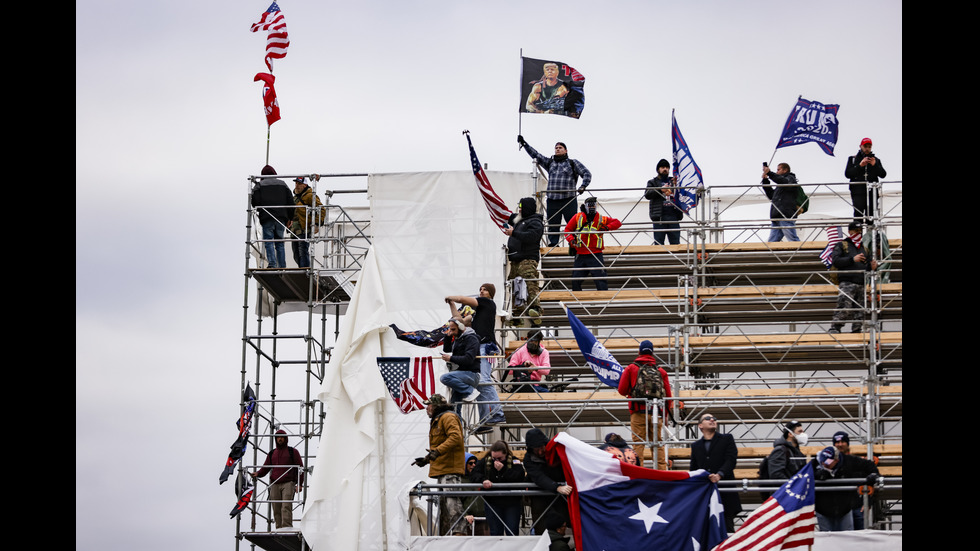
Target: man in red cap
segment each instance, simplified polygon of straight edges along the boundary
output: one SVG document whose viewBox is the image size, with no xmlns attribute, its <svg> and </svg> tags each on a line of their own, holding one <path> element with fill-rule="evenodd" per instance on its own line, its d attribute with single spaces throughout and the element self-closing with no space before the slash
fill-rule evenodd
<svg viewBox="0 0 980 551">
<path fill-rule="evenodd" d="M 848 158 L 845 170 L 845 176 L 851 183 L 849 187 L 851 196 L 855 221 L 861 222 L 865 225 L 871 225 L 877 196 L 869 197 L 867 183 L 873 183 L 886 176 L 886 172 L 881 162 L 872 151 L 872 140 L 866 137 L 861 141 L 859 150 L 857 154 Z"/>
</svg>

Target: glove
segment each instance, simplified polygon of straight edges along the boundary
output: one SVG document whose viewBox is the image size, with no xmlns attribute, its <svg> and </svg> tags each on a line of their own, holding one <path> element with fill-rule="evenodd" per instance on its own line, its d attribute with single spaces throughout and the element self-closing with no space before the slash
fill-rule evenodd
<svg viewBox="0 0 980 551">
<path fill-rule="evenodd" d="M 437 450 L 430 450 L 426 457 L 428 463 L 429 462 L 430 462 L 441 455 L 441 453 Z"/>
<path fill-rule="evenodd" d="M 518 135 L 517 140 L 520 145 L 525 145 L 526 143 L 522 135 Z"/>
<path fill-rule="evenodd" d="M 876 484 L 880 476 L 881 475 L 874 473 L 872 473 L 867 476 L 866 481 L 867 484 L 872 486 Z"/>
<path fill-rule="evenodd" d="M 584 193 L 586 189 L 586 186 L 582 186 L 578 188 L 577 193 L 580 195 Z"/>
<path fill-rule="evenodd" d="M 429 463 L 429 461 L 427 457 L 418 457 L 413 461 L 411 465 L 417 466 L 419 467 L 423 467 Z"/>
</svg>

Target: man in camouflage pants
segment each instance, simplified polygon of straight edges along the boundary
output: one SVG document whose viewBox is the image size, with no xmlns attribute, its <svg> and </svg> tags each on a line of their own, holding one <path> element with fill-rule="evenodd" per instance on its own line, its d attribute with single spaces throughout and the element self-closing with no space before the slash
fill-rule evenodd
<svg viewBox="0 0 980 551">
<path fill-rule="evenodd" d="M 539 299 L 540 286 L 538 280 L 538 264 L 540 257 L 540 245 L 544 230 L 543 216 L 536 212 L 536 200 L 532 197 L 525 197 L 520 200 L 518 212 L 511 214 L 509 221 L 513 226 L 506 229 L 505 234 L 509 236 L 507 246 L 510 265 L 508 281 L 520 277 L 526 285 L 527 301 L 522 305 L 515 307 L 512 313 L 514 317 L 526 315 L 530 317 L 532 327 L 539 327 L 541 314 Z"/>
</svg>

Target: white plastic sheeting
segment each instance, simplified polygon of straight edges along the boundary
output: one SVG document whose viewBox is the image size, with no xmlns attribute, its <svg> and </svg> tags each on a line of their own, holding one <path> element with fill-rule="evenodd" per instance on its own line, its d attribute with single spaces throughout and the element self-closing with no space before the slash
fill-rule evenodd
<svg viewBox="0 0 980 551">
<path fill-rule="evenodd" d="M 411 465 L 412 458 L 423 454 L 427 446 L 428 418 L 423 410 L 404 415 L 394 406 L 377 368 L 376 356 L 434 356 L 437 351 L 413 346 L 397 340 L 387 326 L 393 322 L 403 329 L 431 329 L 442 324 L 450 314 L 445 295 L 476 295 L 482 283 L 491 282 L 499 290 L 494 302 L 502 304 L 505 235 L 491 222 L 471 172 L 386 174 L 369 177 L 373 244 L 360 275 L 319 394 L 326 416 L 302 521 L 303 536 L 316 551 L 339 550 L 408 549 L 411 544 L 407 491 L 415 482 L 426 477 L 428 471 Z M 520 198 L 533 193 L 531 175 L 490 172 L 487 177 L 505 203 L 515 208 Z M 435 362 L 438 375 L 445 367 L 441 360 Z"/>
<path fill-rule="evenodd" d="M 408 551 L 547 551 L 550 543 L 550 538 L 545 534 L 540 536 L 494 536 L 472 537 L 417 537 L 412 539 Z"/>
</svg>

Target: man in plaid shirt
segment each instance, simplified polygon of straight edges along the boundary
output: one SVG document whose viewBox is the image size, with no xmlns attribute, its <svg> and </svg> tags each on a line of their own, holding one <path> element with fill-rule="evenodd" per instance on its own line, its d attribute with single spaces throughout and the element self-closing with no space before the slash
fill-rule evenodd
<svg viewBox="0 0 980 551">
<path fill-rule="evenodd" d="M 549 246 L 554 247 L 559 243 L 562 219 L 567 223 L 578 211 L 577 194 L 582 194 L 591 181 L 591 173 L 580 161 L 568 158 L 566 145 L 562 142 L 557 142 L 555 146 L 555 155 L 549 158 L 540 154 L 519 135 L 518 142 L 527 152 L 529 156 L 541 166 L 548 170 L 548 183 L 546 193 L 546 213 L 548 228 L 548 237 Z M 575 190 L 578 176 L 582 177 L 582 185 Z"/>
</svg>

